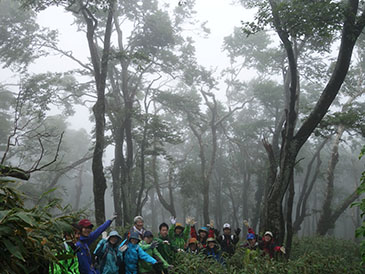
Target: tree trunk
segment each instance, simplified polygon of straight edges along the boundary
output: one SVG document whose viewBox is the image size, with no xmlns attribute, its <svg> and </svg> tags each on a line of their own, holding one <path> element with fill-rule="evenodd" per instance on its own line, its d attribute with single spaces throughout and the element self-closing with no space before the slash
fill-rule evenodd
<svg viewBox="0 0 365 274">
<path fill-rule="evenodd" d="M 303 185 L 302 191 L 300 192 L 300 196 L 297 203 L 295 221 L 293 225 L 293 234 L 297 234 L 300 229 L 305 217 L 310 216 L 311 215 L 307 213 L 307 209 L 306 205 L 309 197 L 312 191 L 314 185 L 319 175 L 321 163 L 320 154 L 321 151 L 329 139 L 327 137 L 319 146 L 307 166 L 307 170 Z M 311 174 L 313 162 L 317 159 L 317 163 L 315 171 L 313 175 L 310 184 L 309 179 Z"/>
<path fill-rule="evenodd" d="M 104 37 L 104 46 L 101 61 L 99 57 L 98 50 L 95 40 L 95 32 L 97 25 L 96 19 L 86 7 L 83 7 L 81 11 L 87 24 L 87 39 L 92 63 L 94 71 L 94 75 L 97 91 L 97 101 L 93 107 L 93 111 L 95 119 L 95 145 L 92 164 L 93 178 L 93 187 L 96 225 L 101 225 L 105 220 L 105 203 L 104 198 L 106 187 L 106 179 L 104 173 L 103 161 L 102 160 L 105 143 L 104 137 L 105 125 L 105 89 L 110 48 L 110 40 L 112 29 L 112 23 L 114 8 L 114 0 L 109 5 L 108 14 Z"/>
</svg>

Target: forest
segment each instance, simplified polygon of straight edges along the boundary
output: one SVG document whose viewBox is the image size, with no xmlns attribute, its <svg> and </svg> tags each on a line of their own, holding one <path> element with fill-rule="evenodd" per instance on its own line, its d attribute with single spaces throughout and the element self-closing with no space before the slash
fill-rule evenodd
<svg viewBox="0 0 365 274">
<path fill-rule="evenodd" d="M 48 263 L 58 263 L 57 253 L 62 251 L 63 232 L 81 219 L 90 219 L 97 227 L 115 215 L 112 227 L 122 235 L 136 223 L 135 216 L 143 216 L 144 227 L 157 235 L 161 222 L 169 223 L 171 217 L 187 225 L 208 226 L 222 232 L 227 222 L 233 229 L 240 228 L 236 252 L 222 264 L 189 254 L 178 253 L 170 273 L 364 273 L 365 253 L 365 169 L 363 156 L 365 152 L 365 0 L 234 0 L 221 4 L 197 0 L 0 0 L 0 268 L 6 273 L 48 273 Z M 248 232 L 246 223 L 260 236 L 270 230 L 277 245 L 285 247 L 285 252 L 270 260 L 243 248 Z"/>
</svg>

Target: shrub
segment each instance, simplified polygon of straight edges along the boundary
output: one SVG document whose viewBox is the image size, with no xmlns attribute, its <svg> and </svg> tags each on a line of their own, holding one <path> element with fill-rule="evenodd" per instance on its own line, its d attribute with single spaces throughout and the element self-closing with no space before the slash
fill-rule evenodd
<svg viewBox="0 0 365 274">
<path fill-rule="evenodd" d="M 23 202 L 27 197 L 15 189 L 14 182 L 0 178 L 0 265 L 1 273 L 37 273 L 48 272 L 48 266 L 49 262 L 57 262 L 55 254 L 63 249 L 62 238 L 64 231 L 72 229 L 70 225 L 76 216 L 72 216 L 66 213 L 67 208 L 64 208 L 60 205 L 59 200 L 51 200 L 41 205 L 39 204 L 29 209 L 24 207 Z M 60 211 L 59 217 L 54 217 L 51 212 Z"/>
</svg>

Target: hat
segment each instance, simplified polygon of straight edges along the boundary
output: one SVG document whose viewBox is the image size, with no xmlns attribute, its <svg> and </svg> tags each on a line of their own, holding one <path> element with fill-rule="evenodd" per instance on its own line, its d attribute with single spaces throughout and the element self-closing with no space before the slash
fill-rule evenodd
<svg viewBox="0 0 365 274">
<path fill-rule="evenodd" d="M 197 244 L 197 242 L 198 242 L 196 238 L 190 238 L 188 242 L 188 245 L 193 244 Z"/>
<path fill-rule="evenodd" d="M 143 235 L 143 237 L 153 237 L 153 235 L 151 231 L 145 231 Z"/>
<path fill-rule="evenodd" d="M 123 240 L 122 239 L 122 238 L 117 231 L 113 230 L 115 231 L 111 231 L 108 236 L 107 239 L 108 241 L 110 237 L 116 237 L 118 238 L 118 242 Z"/>
<path fill-rule="evenodd" d="M 264 236 L 268 235 L 272 237 L 270 238 L 273 238 L 273 236 L 272 232 L 268 231 L 266 231 L 264 235 Z"/>
<path fill-rule="evenodd" d="M 134 223 L 137 223 L 138 220 L 144 221 L 143 217 L 141 216 L 136 216 L 134 219 Z"/>
<path fill-rule="evenodd" d="M 209 233 L 208 232 L 208 228 L 206 227 L 201 227 L 198 231 L 198 233 L 203 232 Z"/>
<path fill-rule="evenodd" d="M 216 243 L 216 241 L 213 237 L 209 237 L 211 238 L 208 238 L 206 242 L 208 242 L 206 243 L 212 242 Z"/>
<path fill-rule="evenodd" d="M 132 232 L 129 237 L 129 239 L 136 239 L 136 240 L 140 241 L 139 235 L 138 232 Z"/>
<path fill-rule="evenodd" d="M 231 229 L 231 228 L 230 224 L 226 223 L 223 225 L 223 230 L 226 229 Z"/>
<path fill-rule="evenodd" d="M 80 220 L 78 224 L 80 228 L 86 228 L 91 227 L 91 229 L 94 225 L 92 224 L 90 220 L 86 219 L 81 219 L 83 220 Z"/>
<path fill-rule="evenodd" d="M 178 228 L 184 228 L 184 226 L 180 223 L 176 223 L 175 228 L 175 229 Z"/>
<path fill-rule="evenodd" d="M 252 233 L 248 233 L 246 238 L 247 240 L 251 240 L 256 238 L 254 234 Z"/>
</svg>

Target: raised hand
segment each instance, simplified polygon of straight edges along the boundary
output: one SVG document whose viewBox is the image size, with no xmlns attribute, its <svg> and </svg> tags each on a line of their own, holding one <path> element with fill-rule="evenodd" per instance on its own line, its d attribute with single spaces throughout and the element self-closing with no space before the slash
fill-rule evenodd
<svg viewBox="0 0 365 274">
<path fill-rule="evenodd" d="M 280 251 L 284 254 L 286 254 L 286 251 L 284 246 L 282 246 L 281 248 L 280 246 Z"/>
<path fill-rule="evenodd" d="M 247 220 L 244 220 L 243 223 L 248 229 L 249 225 L 249 224 Z"/>
<path fill-rule="evenodd" d="M 176 223 L 176 218 L 173 216 L 171 216 L 170 219 L 171 224 L 175 225 Z"/>
</svg>

